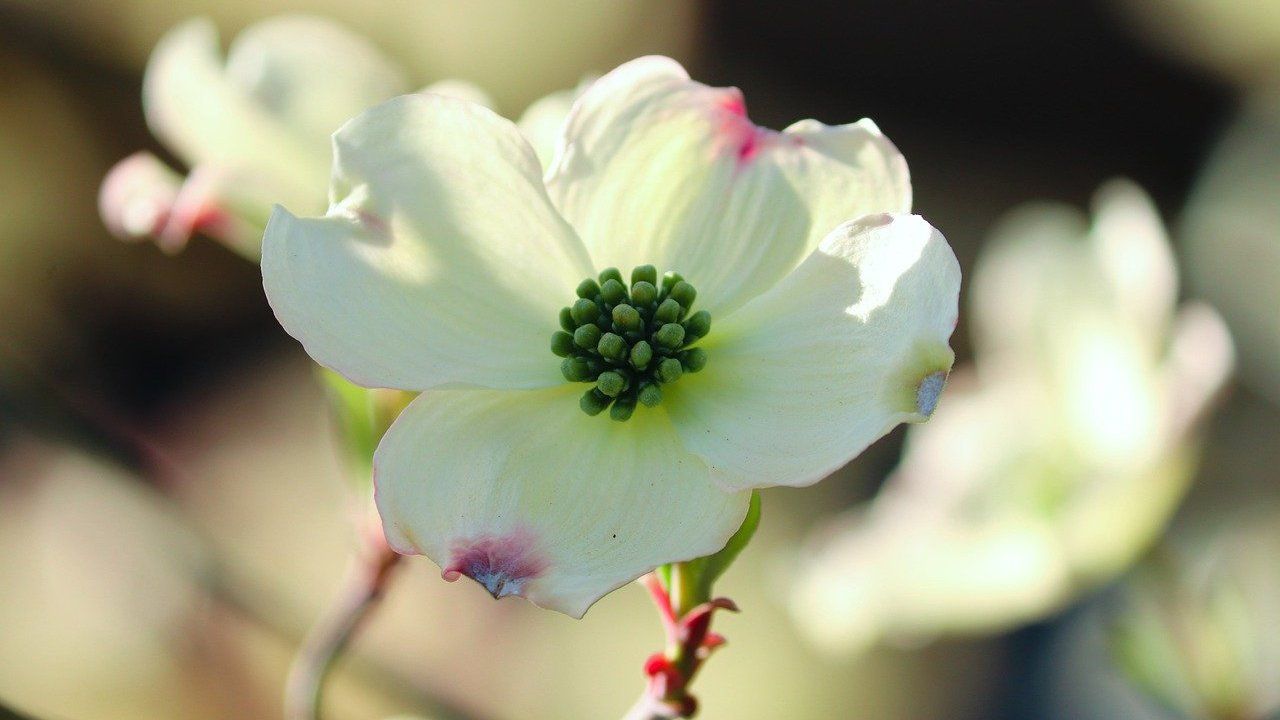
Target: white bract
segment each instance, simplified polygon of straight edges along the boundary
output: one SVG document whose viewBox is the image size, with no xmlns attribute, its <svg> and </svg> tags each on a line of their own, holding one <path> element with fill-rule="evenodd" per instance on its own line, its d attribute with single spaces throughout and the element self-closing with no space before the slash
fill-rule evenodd
<svg viewBox="0 0 1280 720">
<path fill-rule="evenodd" d="M 100 197 L 101 212 L 109 228 L 118 236 L 131 239 L 153 237 L 166 251 L 180 250 L 194 232 L 203 232 L 250 256 L 257 256 L 261 237 L 272 207 L 278 203 L 302 213 L 322 213 L 331 155 L 331 134 L 344 122 L 377 103 L 412 89 L 406 75 L 371 42 L 326 19 L 299 15 L 271 18 L 244 29 L 231 44 L 224 60 L 214 24 L 205 19 L 192 20 L 172 30 L 157 44 L 144 76 L 143 103 L 148 123 L 155 136 L 191 170 L 185 179 L 147 151 L 138 152 L 115 166 L 104 182 Z M 473 84 L 446 79 L 423 90 L 491 104 L 489 97 Z M 557 105 L 553 96 L 529 122 L 538 133 Z"/>
<path fill-rule="evenodd" d="M 1273 508 L 1264 507 L 1229 518 L 1210 530 L 1191 528 L 1174 537 L 1163 553 L 1153 556 L 1117 592 L 1118 607 L 1096 621 L 1109 630 L 1109 647 L 1117 664 L 1139 688 L 1185 718 L 1268 718 L 1280 711 L 1280 689 L 1274 680 L 1280 670 L 1280 643 L 1273 629 L 1280 625 L 1280 569 L 1276 562 L 1280 548 L 1280 526 Z"/>
<path fill-rule="evenodd" d="M 277 208 L 264 237 L 263 270 L 266 293 L 280 321 L 316 360 L 362 385 L 423 391 L 386 434 L 375 457 L 376 498 L 388 539 L 400 552 L 425 554 L 442 566 L 446 579 L 471 576 L 497 596 L 514 594 L 577 617 L 605 593 L 664 563 L 693 559 L 721 549 L 743 520 L 752 488 L 816 483 L 900 422 L 922 421 L 931 413 L 954 356 L 946 343 L 956 321 L 959 267 L 942 235 L 910 211 L 910 186 L 904 159 L 870 121 L 831 127 L 806 119 L 779 133 L 750 124 L 739 91 L 696 84 L 674 60 L 650 56 L 626 64 L 589 86 L 573 106 L 547 173 L 518 127 L 474 103 L 428 93 L 401 97 L 369 110 L 336 133 L 331 203 L 326 217 L 304 219 Z M 679 273 L 686 282 L 659 283 L 648 265 Z M 637 268 L 629 295 L 615 268 Z M 611 333 L 631 354 L 608 350 Z M 590 322 L 569 317 L 589 305 Z M 640 344 L 652 350 L 652 365 L 640 357 Z M 601 395 L 611 373 L 619 385 Z"/>
<path fill-rule="evenodd" d="M 1045 204 L 1018 210 L 1002 225 L 975 269 L 972 291 L 976 370 L 957 373 L 945 404 L 929 424 L 909 433 L 905 459 L 870 506 L 841 519 L 805 560 L 791 600 L 798 620 L 818 642 L 840 649 L 861 648 L 883 638 L 998 630 L 1040 618 L 1127 566 L 1156 537 L 1180 498 L 1193 471 L 1192 428 L 1232 368 L 1232 345 L 1220 318 L 1205 305 L 1190 304 L 1175 314 L 1177 286 L 1174 259 L 1158 217 L 1146 196 L 1132 184 L 1114 183 L 1098 193 L 1092 226 L 1073 208 Z"/>
</svg>

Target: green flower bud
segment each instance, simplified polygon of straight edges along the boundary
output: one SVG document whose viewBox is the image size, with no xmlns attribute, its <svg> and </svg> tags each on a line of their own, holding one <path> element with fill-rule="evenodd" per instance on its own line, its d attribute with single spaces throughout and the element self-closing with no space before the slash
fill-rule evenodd
<svg viewBox="0 0 1280 720">
<path fill-rule="evenodd" d="M 711 326 L 711 317 L 708 311 L 702 310 L 694 314 L 684 321 L 683 326 L 686 332 L 686 342 L 692 342 L 697 339 L 704 337 L 709 333 Z"/>
<path fill-rule="evenodd" d="M 615 267 L 610 267 L 603 270 L 599 273 L 599 281 L 602 286 L 609 280 L 612 279 L 617 281 L 621 284 L 623 281 L 623 277 L 619 269 Z"/>
<path fill-rule="evenodd" d="M 610 397 L 616 397 L 626 389 L 627 381 L 620 373 L 613 371 L 608 371 L 600 374 L 597 380 L 597 389 L 603 394 Z"/>
<path fill-rule="evenodd" d="M 586 360 L 576 357 L 568 357 L 563 360 L 561 364 L 561 371 L 566 380 L 573 382 L 583 382 L 591 379 L 590 369 Z"/>
<path fill-rule="evenodd" d="M 643 386 L 638 393 L 638 399 L 639 403 L 647 407 L 654 407 L 661 403 L 662 397 L 662 392 L 660 386 L 654 382 Z"/>
<path fill-rule="evenodd" d="M 600 287 L 594 279 L 587 278 L 577 286 L 576 293 L 579 298 L 589 299 L 593 299 L 599 295 L 600 291 Z"/>
<path fill-rule="evenodd" d="M 610 418 L 616 421 L 623 422 L 630 419 L 635 409 L 635 404 L 634 400 L 623 398 L 619 398 L 610 409 Z"/>
<path fill-rule="evenodd" d="M 668 271 L 663 276 L 661 288 L 664 295 L 668 295 L 675 285 L 683 280 L 683 278 L 679 273 Z"/>
<path fill-rule="evenodd" d="M 601 336 L 596 348 L 601 356 L 613 360 L 621 360 L 627 355 L 628 349 L 628 344 L 622 337 L 614 333 L 610 332 Z"/>
<path fill-rule="evenodd" d="M 657 270 L 650 264 L 632 269 L 630 290 L 615 267 L 603 270 L 597 279 L 587 279 L 578 285 L 579 299 L 559 312 L 560 330 L 553 333 L 550 343 L 552 352 L 562 358 L 561 371 L 567 381 L 593 383 L 591 390 L 581 396 L 579 403 L 584 413 L 595 416 L 609 408 L 612 420 L 627 421 L 639 406 L 652 407 L 659 405 L 667 391 L 661 386 L 675 382 L 686 372 L 699 372 L 707 363 L 707 353 L 699 348 L 687 348 L 710 332 L 712 319 L 708 311 L 689 312 L 697 291 L 676 272 L 665 273 L 659 290 Z"/>
<path fill-rule="evenodd" d="M 661 303 L 655 312 L 654 319 L 659 322 L 664 323 L 676 322 L 680 317 L 684 310 L 677 301 L 669 298 Z"/>
<path fill-rule="evenodd" d="M 652 285 L 657 283 L 657 271 L 654 265 L 642 265 L 634 268 L 631 275 L 631 280 L 633 288 L 638 282 L 646 282 Z"/>
<path fill-rule="evenodd" d="M 659 364 L 655 374 L 658 380 L 663 383 L 670 383 L 674 382 L 680 378 L 683 372 L 680 361 L 674 358 L 666 358 Z"/>
<path fill-rule="evenodd" d="M 581 298 L 574 303 L 571 309 L 571 314 L 574 321 L 577 325 L 584 325 L 596 321 L 599 317 L 601 313 L 599 306 L 593 300 Z"/>
<path fill-rule="evenodd" d="M 594 349 L 597 345 L 603 333 L 597 325 L 587 324 L 576 329 L 574 333 L 574 341 L 577 346 L 584 349 Z"/>
<path fill-rule="evenodd" d="M 597 389 L 593 388 L 585 393 L 580 399 L 580 407 L 584 412 L 590 416 L 595 416 L 599 414 L 611 404 L 612 398 L 603 395 Z"/>
<path fill-rule="evenodd" d="M 706 366 L 707 360 L 707 353 L 701 348 L 692 348 L 679 354 L 679 358 L 682 366 L 685 371 L 692 373 L 696 373 L 702 370 Z"/>
<path fill-rule="evenodd" d="M 631 347 L 629 359 L 631 365 L 638 370 L 644 370 L 653 358 L 653 349 L 647 341 L 641 340 Z"/>
<path fill-rule="evenodd" d="M 566 357 L 573 353 L 575 348 L 574 337 L 570 333 L 563 331 L 557 331 L 552 335 L 551 342 L 551 349 L 554 354 L 561 357 Z"/>
<path fill-rule="evenodd" d="M 635 304 L 639 306 L 646 306 L 656 301 L 658 294 L 658 289 L 651 283 L 643 280 L 632 284 L 631 295 Z"/>
<path fill-rule="evenodd" d="M 601 291 L 601 296 L 608 304 L 616 304 L 622 301 L 627 297 L 626 290 L 619 279 L 610 278 L 602 284 Z"/>
<path fill-rule="evenodd" d="M 654 335 L 654 339 L 657 344 L 668 349 L 678 349 L 683 343 L 685 335 L 685 331 L 683 327 L 676 323 L 667 323 L 660 328 Z"/>
<path fill-rule="evenodd" d="M 639 312 L 633 306 L 626 304 L 619 304 L 613 308 L 612 313 L 613 322 L 621 329 L 628 332 L 638 331 L 642 328 L 643 322 Z"/>
<path fill-rule="evenodd" d="M 670 291 L 670 297 L 680 303 L 683 307 L 687 309 L 691 307 L 696 297 L 697 293 L 693 286 L 681 280 L 674 284 Z"/>
</svg>

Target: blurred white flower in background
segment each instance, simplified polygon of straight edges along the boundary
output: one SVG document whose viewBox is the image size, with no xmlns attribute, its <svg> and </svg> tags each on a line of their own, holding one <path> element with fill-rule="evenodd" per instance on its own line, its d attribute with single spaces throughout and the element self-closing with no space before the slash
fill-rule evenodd
<svg viewBox="0 0 1280 720">
<path fill-rule="evenodd" d="M 122 237 L 155 235 L 163 248 L 179 250 L 194 231 L 203 231 L 253 256 L 273 203 L 302 208 L 322 208 L 330 155 L 329 135 L 344 121 L 379 101 L 410 89 L 400 70 L 365 40 L 323 19 L 290 15 L 265 21 L 239 34 L 223 62 L 216 30 L 210 20 L 194 19 L 171 31 L 156 47 L 144 76 L 143 105 L 152 132 L 192 170 L 185 183 L 150 153 L 139 153 L 120 163 L 104 181 L 100 205 L 109 228 Z"/>
<path fill-rule="evenodd" d="M 138 152 L 116 165 L 103 184 L 98 203 L 105 222 L 115 235 L 128 239 L 152 237 L 167 251 L 179 251 L 196 231 L 214 237 L 246 256 L 256 258 L 270 209 L 277 203 L 301 213 L 323 212 L 331 157 L 330 136 L 344 122 L 383 100 L 412 90 L 405 73 L 369 41 L 326 19 L 298 15 L 272 18 L 247 28 L 234 39 L 223 61 L 216 28 L 207 18 L 189 21 L 172 30 L 157 46 L 144 74 L 143 103 L 150 129 L 191 171 L 185 179 L 149 152 Z M 556 133 L 577 91 L 556 93 L 534 104 L 520 126 L 529 128 L 543 162 L 550 158 Z M 422 89 L 492 106 L 493 100 L 477 86 L 458 80 L 444 80 Z"/>
<path fill-rule="evenodd" d="M 0 469 L 0 596 L 0 697 L 19 710 L 41 717 L 123 718 L 152 717 L 214 718 L 215 709 L 200 701 L 187 667 L 176 661 L 189 642 L 190 624 L 202 608 L 198 578 L 209 569 L 209 560 L 196 537 L 158 496 L 119 468 L 81 454 L 24 440 L 12 444 Z"/>
<path fill-rule="evenodd" d="M 977 367 L 955 372 L 947 395 L 930 423 L 909 431 L 905 458 L 872 504 L 846 515 L 820 535 L 803 560 L 790 602 L 796 619 L 815 641 L 836 649 L 861 649 L 880 640 L 1006 629 L 1058 610 L 1078 593 L 1123 569 L 1153 540 L 1180 499 L 1193 470 L 1193 426 L 1229 373 L 1233 355 L 1229 336 L 1217 315 L 1205 305 L 1189 304 L 1175 314 L 1177 284 L 1174 258 L 1154 208 L 1141 189 L 1115 182 L 1098 192 L 1092 225 L 1074 208 L 1042 203 L 1016 210 L 1000 225 L 974 271 L 971 304 Z"/>
<path fill-rule="evenodd" d="M 1280 627 L 1280 523 L 1274 513 L 1268 517 L 1222 524 L 1213 534 L 1193 533 L 1173 537 L 1167 552 L 1154 556 L 1123 587 L 1110 627 L 1111 648 L 1116 662 L 1136 686 L 1181 717 L 1215 720 L 1263 720 L 1280 711 L 1280 639 L 1275 630 Z"/>
<path fill-rule="evenodd" d="M 1247 99 L 1241 112 L 1214 149 L 1197 180 L 1182 218 L 1179 234 L 1184 244 L 1189 278 L 1196 291 L 1222 311 L 1240 347 L 1242 378 L 1280 404 L 1280 84 L 1268 90 L 1259 90 Z"/>
<path fill-rule="evenodd" d="M 1205 66 L 1226 77 L 1247 86 L 1280 77 L 1280 3 L 1270 0 L 1119 0 L 1119 6 L 1142 32 L 1174 56 Z"/>
<path fill-rule="evenodd" d="M 94 2 L 50 3 L 43 0 L 2 0 L 2 4 L 39 15 L 52 33 L 102 62 L 133 71 L 141 67 L 161 36 L 177 24 L 196 16 L 209 16 L 224 33 L 231 34 L 270 16 L 300 10 L 326 17 L 374 41 L 399 65 L 420 79 L 461 78 L 487 89 L 503 112 L 516 111 L 548 93 L 574 85 L 585 72 L 605 70 L 641 54 L 662 54 L 689 61 L 694 54 L 697 27 L 703 4 L 695 0 L 487 0 L 483 2 L 458 2 L 454 0 L 367 0 L 357 3 L 341 0 L 215 0 L 98 0 Z"/>
</svg>

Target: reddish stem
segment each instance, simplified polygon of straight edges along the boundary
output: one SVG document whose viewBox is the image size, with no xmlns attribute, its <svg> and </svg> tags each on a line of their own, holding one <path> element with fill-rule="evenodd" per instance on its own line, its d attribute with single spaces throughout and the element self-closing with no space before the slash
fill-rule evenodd
<svg viewBox="0 0 1280 720">
<path fill-rule="evenodd" d="M 338 597 L 307 634 L 290 670 L 286 684 L 284 720 L 320 720 L 321 691 L 325 680 L 334 663 L 384 594 L 390 576 L 402 557 L 391 549 L 379 529 L 375 532 L 363 533 L 365 545 L 359 550 L 349 566 Z"/>
<path fill-rule="evenodd" d="M 692 717 L 698 708 L 696 700 L 689 690 L 690 683 L 711 652 L 725 643 L 724 637 L 710 631 L 711 618 L 716 611 L 722 609 L 737 611 L 736 605 L 728 599 L 717 598 L 691 608 L 682 616 L 677 616 L 668 590 L 652 572 L 641 579 L 642 584 L 648 589 L 658 609 L 667 638 L 666 652 L 653 654 L 646 662 L 644 669 L 647 679 L 645 691 L 625 716 L 624 720 L 666 720 Z"/>
</svg>

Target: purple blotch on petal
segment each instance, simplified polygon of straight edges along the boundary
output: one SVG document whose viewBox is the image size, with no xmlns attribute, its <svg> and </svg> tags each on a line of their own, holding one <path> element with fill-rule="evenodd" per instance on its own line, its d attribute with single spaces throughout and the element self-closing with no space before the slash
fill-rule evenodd
<svg viewBox="0 0 1280 720">
<path fill-rule="evenodd" d="M 452 582 L 465 575 L 479 583 L 496 599 L 510 595 L 522 596 L 528 582 L 540 576 L 546 569 L 548 564 L 535 549 L 534 534 L 526 530 L 518 530 L 504 535 L 479 537 L 456 541 L 452 547 L 450 560 L 442 573 L 444 580 Z"/>
</svg>

